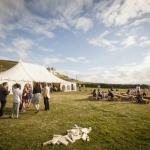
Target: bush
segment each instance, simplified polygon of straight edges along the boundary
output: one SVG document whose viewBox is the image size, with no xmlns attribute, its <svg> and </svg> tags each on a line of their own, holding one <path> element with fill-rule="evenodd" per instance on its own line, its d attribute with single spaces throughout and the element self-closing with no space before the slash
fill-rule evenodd
<svg viewBox="0 0 150 150">
<path fill-rule="evenodd" d="M 115 90 L 116 88 L 120 89 L 135 88 L 136 88 L 137 84 L 110 84 L 100 83 L 101 89 L 102 88 L 109 88 L 113 87 Z M 78 83 L 77 84 L 77 88 L 79 85 L 80 84 L 82 88 L 84 84 L 86 86 L 84 87 L 97 88 L 99 84 L 99 83 L 81 83 L 83 84 Z M 139 86 L 142 88 L 140 89 L 144 88 L 148 88 L 149 86 L 144 84 Z"/>
</svg>

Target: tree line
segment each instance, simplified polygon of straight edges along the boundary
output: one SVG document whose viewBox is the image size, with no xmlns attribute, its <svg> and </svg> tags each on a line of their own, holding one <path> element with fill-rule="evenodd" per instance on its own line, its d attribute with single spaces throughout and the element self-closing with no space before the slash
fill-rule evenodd
<svg viewBox="0 0 150 150">
<path fill-rule="evenodd" d="M 111 84 L 99 83 L 77 83 L 77 88 L 80 84 L 82 88 L 83 87 L 85 87 L 83 86 L 93 88 L 97 88 L 99 84 L 100 84 L 101 88 L 109 88 L 113 87 L 115 90 L 116 88 L 120 89 L 135 88 L 136 88 L 137 84 Z M 150 88 L 150 86 L 145 84 L 140 85 L 141 88 Z"/>
</svg>

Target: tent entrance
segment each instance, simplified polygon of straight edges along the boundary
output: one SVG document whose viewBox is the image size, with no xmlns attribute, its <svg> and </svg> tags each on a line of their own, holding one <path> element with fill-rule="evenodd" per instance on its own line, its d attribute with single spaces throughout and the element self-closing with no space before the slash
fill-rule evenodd
<svg viewBox="0 0 150 150">
<path fill-rule="evenodd" d="M 71 85 L 71 90 L 73 91 L 74 90 L 73 85 L 72 83 Z"/>
</svg>

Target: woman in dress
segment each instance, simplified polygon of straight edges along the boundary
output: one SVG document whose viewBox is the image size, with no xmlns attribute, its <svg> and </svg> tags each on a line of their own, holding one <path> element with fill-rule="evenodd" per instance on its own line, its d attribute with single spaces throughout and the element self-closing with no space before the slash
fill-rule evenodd
<svg viewBox="0 0 150 150">
<path fill-rule="evenodd" d="M 36 85 L 33 90 L 33 94 L 34 94 L 31 102 L 34 106 L 36 110 L 36 113 L 40 112 L 39 111 L 39 106 L 41 95 L 41 88 L 39 84 L 40 83 L 36 83 Z"/>
<path fill-rule="evenodd" d="M 23 103 L 22 111 L 25 112 L 26 110 L 26 106 L 25 105 L 28 99 L 29 93 L 29 89 L 28 91 L 29 85 L 30 84 L 25 84 L 22 95 L 22 105 Z"/>
</svg>

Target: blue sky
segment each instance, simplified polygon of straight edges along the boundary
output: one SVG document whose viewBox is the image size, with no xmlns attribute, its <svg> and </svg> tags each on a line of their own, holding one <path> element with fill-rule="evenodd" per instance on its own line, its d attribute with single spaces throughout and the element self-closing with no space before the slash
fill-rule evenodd
<svg viewBox="0 0 150 150">
<path fill-rule="evenodd" d="M 20 60 L 20 58 L 25 62 L 33 63 L 42 65 L 43 64 L 48 67 L 55 67 L 57 71 L 70 77 L 80 79 L 78 80 L 106 83 L 120 83 L 124 84 L 131 83 L 143 83 L 150 84 L 150 5 L 150 0 L 103 0 L 76 0 L 72 1 L 68 0 L 15 0 L 15 4 L 13 0 L 0 0 L 0 59 Z"/>
</svg>

